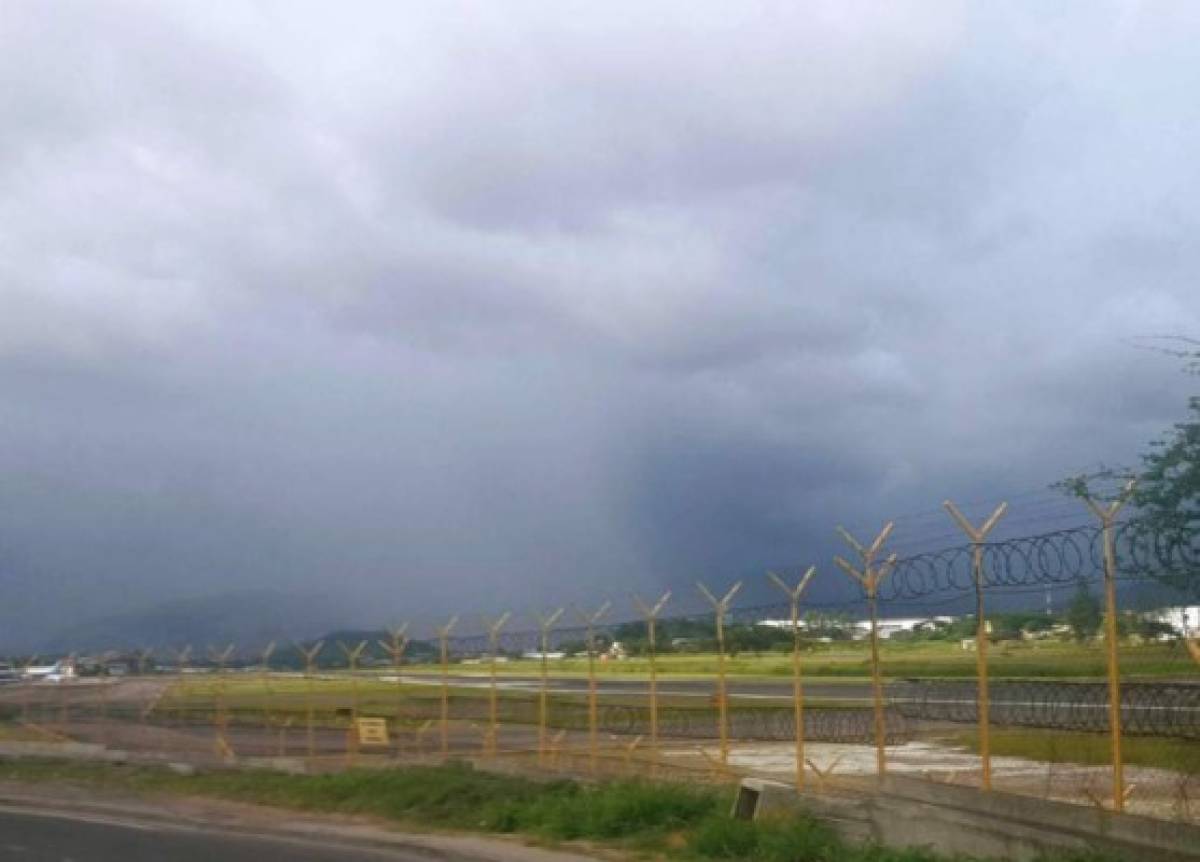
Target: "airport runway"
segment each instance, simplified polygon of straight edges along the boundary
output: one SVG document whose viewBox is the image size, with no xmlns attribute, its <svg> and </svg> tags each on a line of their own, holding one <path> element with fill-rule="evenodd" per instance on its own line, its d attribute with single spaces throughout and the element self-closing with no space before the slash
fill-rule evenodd
<svg viewBox="0 0 1200 862">
<path fill-rule="evenodd" d="M 1105 697 L 1095 697 L 1094 686 L 1103 682 L 1093 681 L 1092 699 L 1059 698 L 1057 690 L 1030 690 L 1028 686 L 1000 680 L 991 685 L 992 714 L 997 721 L 1040 726 L 1096 730 L 1109 709 Z M 965 713 L 973 715 L 978 700 L 974 679 L 934 680 L 914 688 L 902 679 L 884 684 L 884 697 L 889 705 L 915 710 L 910 717 L 962 720 Z M 1200 702 L 1195 693 L 1169 697 L 1161 702 L 1139 700 L 1132 697 L 1132 683 L 1124 691 L 1122 711 L 1126 725 L 1147 732 L 1172 734 L 1186 727 L 1186 735 L 1193 735 L 1200 724 Z M 833 681 L 804 681 L 804 697 L 811 706 L 870 707 L 873 702 L 870 683 L 859 680 Z M 727 686 L 731 702 L 783 705 L 791 703 L 793 682 L 787 677 L 775 679 L 730 679 Z M 658 691 L 663 698 L 713 699 L 717 687 L 714 679 L 660 679 Z M 649 689 L 646 679 L 598 678 L 596 687 L 601 698 L 645 697 Z M 540 679 L 532 676 L 499 676 L 497 686 L 505 691 L 540 691 Z M 579 695 L 587 693 L 587 678 L 550 678 L 550 692 L 557 694 Z M 487 688 L 491 683 L 486 675 L 456 673 L 449 678 L 452 685 L 462 688 Z M 413 674 L 400 677 L 404 683 L 429 684 L 439 678 Z M 1063 683 L 1063 691 L 1069 693 L 1069 683 Z M 1036 711 L 1040 719 L 1031 718 Z"/>
<path fill-rule="evenodd" d="M 871 704 L 871 688 L 869 683 L 857 680 L 842 682 L 817 681 L 805 682 L 804 689 L 806 699 L 827 701 L 847 705 Z M 792 695 L 791 678 L 782 677 L 778 679 L 760 679 L 750 680 L 731 678 L 728 683 L 729 695 L 734 699 L 790 702 Z M 710 699 L 716 692 L 715 679 L 659 679 L 658 686 L 659 696 Z M 597 681 L 598 693 L 607 697 L 628 696 L 645 697 L 650 684 L 643 678 L 600 677 Z M 550 692 L 560 694 L 582 694 L 588 691 L 588 679 L 579 677 L 550 677 Z M 505 690 L 537 692 L 542 683 L 538 677 L 500 675 L 497 680 L 498 687 Z M 451 686 L 465 688 L 487 688 L 491 682 L 486 674 L 450 674 Z M 441 681 L 438 675 L 406 674 L 400 677 L 405 684 L 436 685 Z"/>
</svg>

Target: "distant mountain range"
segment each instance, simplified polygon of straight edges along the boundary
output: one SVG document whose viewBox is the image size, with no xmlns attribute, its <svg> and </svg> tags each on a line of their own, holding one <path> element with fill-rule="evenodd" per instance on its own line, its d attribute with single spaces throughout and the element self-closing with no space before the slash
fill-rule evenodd
<svg viewBox="0 0 1200 862">
<path fill-rule="evenodd" d="M 352 615 L 330 596 L 306 596 L 267 591 L 245 591 L 169 601 L 141 609 L 87 620 L 57 633 L 39 645 L 40 651 L 47 654 L 71 651 L 128 650 L 151 648 L 158 650 L 177 649 L 190 644 L 197 655 L 205 653 L 209 647 L 235 644 L 239 653 L 256 651 L 274 640 L 281 646 L 294 640 L 309 640 L 333 629 L 346 626 Z"/>
</svg>

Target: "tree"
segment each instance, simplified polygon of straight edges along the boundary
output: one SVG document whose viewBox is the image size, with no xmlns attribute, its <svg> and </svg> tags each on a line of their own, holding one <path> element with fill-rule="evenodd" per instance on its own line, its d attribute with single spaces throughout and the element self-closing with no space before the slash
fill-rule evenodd
<svg viewBox="0 0 1200 862">
<path fill-rule="evenodd" d="M 1142 457 L 1141 470 L 1105 469 L 1092 474 L 1072 477 L 1057 483 L 1056 487 L 1074 496 L 1103 500 L 1106 496 L 1093 490 L 1093 485 L 1133 479 L 1135 483 L 1129 509 L 1128 537 L 1137 544 L 1137 557 L 1149 564 L 1147 574 L 1187 594 L 1200 597 L 1200 395 L 1188 399 L 1187 418 L 1175 424 L 1162 438 L 1152 442 Z M 1151 348 L 1183 361 L 1187 373 L 1200 376 L 1200 340 L 1179 336 L 1155 340 Z"/>
<path fill-rule="evenodd" d="M 1200 596 L 1200 556 L 1197 552 L 1200 541 L 1200 397 L 1193 396 L 1189 401 L 1189 419 L 1179 423 L 1163 438 L 1154 442 L 1143 460 L 1143 469 L 1134 492 L 1135 515 L 1133 521 L 1134 535 L 1154 553 L 1154 557 L 1161 565 L 1159 579 L 1187 593 Z"/>
<path fill-rule="evenodd" d="M 1132 626 L 1134 633 L 1147 640 L 1152 640 L 1164 637 L 1177 638 L 1180 634 L 1171 624 L 1158 619 L 1149 618 L 1144 616 L 1139 616 Z"/>
<path fill-rule="evenodd" d="M 1095 636 L 1100 627 L 1102 620 L 1102 615 L 1099 603 L 1093 595 L 1086 583 L 1080 582 L 1075 596 L 1072 600 L 1067 610 L 1066 619 L 1073 632 L 1076 639 L 1082 641 Z"/>
</svg>

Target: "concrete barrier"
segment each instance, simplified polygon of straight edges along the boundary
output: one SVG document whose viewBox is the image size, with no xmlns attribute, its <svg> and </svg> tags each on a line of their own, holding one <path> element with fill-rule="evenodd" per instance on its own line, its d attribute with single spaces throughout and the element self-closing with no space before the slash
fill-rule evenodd
<svg viewBox="0 0 1200 862">
<path fill-rule="evenodd" d="M 782 817 L 802 810 L 830 823 L 847 841 L 871 842 L 894 847 L 925 847 L 947 853 L 964 853 L 1023 861 L 1055 849 L 1094 849 L 1122 859 L 1161 862 L 1200 862 L 1200 827 L 1000 792 L 987 793 L 974 789 L 891 775 L 857 797 L 798 795 L 790 784 L 754 779 L 744 779 L 734 804 L 734 817 Z"/>
</svg>

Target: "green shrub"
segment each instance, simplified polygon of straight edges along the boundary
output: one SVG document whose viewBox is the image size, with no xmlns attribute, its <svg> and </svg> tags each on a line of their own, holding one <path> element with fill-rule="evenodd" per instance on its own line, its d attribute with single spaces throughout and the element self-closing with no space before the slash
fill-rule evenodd
<svg viewBox="0 0 1200 862">
<path fill-rule="evenodd" d="M 689 844 L 691 850 L 701 857 L 715 859 L 756 859 L 759 847 L 759 835 L 755 823 L 748 821 L 714 817 L 702 822 L 693 835 Z"/>
</svg>

